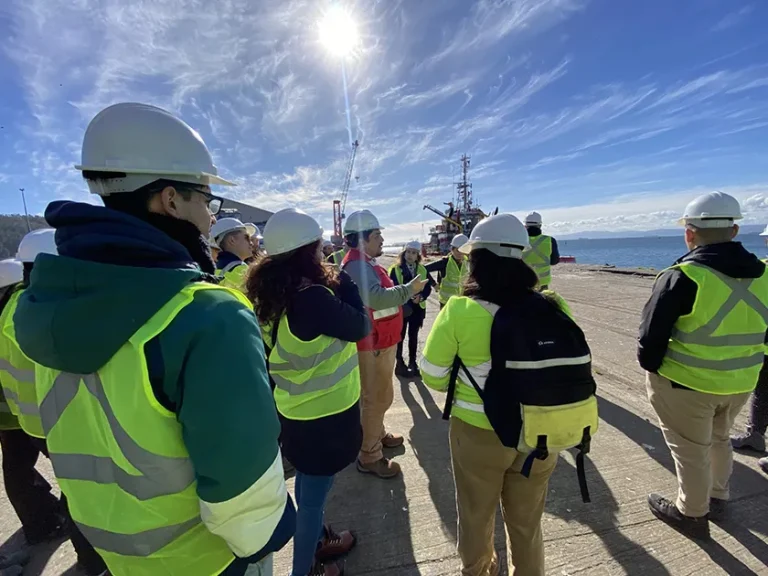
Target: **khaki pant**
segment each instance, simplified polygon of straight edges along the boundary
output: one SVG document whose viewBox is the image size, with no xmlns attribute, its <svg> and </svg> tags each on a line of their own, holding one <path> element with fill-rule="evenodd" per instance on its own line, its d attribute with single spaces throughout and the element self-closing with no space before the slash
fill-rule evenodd
<svg viewBox="0 0 768 576">
<path fill-rule="evenodd" d="M 359 456 L 360 463 L 367 464 L 375 462 L 383 458 L 382 445 L 381 439 L 386 435 L 384 419 L 387 410 L 391 407 L 394 396 L 393 379 L 396 351 L 396 345 L 382 350 L 368 351 L 358 351 L 361 382 L 361 417 L 363 433 L 363 440 Z"/>
<path fill-rule="evenodd" d="M 450 421 L 450 439 L 452 463 L 457 495 L 458 521 L 458 553 L 462 560 L 462 576 L 495 576 L 500 568 L 493 546 L 496 510 L 500 502 L 507 532 L 509 552 L 509 574 L 516 576 L 544 576 L 544 553 L 541 523 L 548 487 L 548 482 L 557 462 L 557 454 L 550 455 L 546 460 L 535 460 L 529 479 L 519 473 L 527 456 L 501 444 L 495 432 L 472 426 L 453 416 Z"/>
<path fill-rule="evenodd" d="M 676 505 L 682 514 L 692 517 L 701 517 L 709 513 L 709 497 L 729 500 L 729 482 L 733 466 L 733 453 L 729 436 L 733 422 L 749 398 L 749 393 L 730 395 L 714 395 L 686 389 L 674 388 L 669 380 L 657 374 L 648 373 L 646 381 L 649 400 L 657 414 L 665 440 L 674 458 L 678 482 L 678 494 Z"/>
</svg>

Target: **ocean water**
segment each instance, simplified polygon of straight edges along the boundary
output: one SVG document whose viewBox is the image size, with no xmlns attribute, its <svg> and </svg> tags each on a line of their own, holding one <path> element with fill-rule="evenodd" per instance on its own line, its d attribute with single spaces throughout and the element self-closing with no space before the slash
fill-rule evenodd
<svg viewBox="0 0 768 576">
<path fill-rule="evenodd" d="M 657 237 L 602 239 L 557 240 L 560 254 L 574 256 L 578 264 L 610 265 L 621 267 L 664 269 L 687 252 L 681 231 L 680 237 Z M 761 258 L 765 258 L 768 252 L 763 238 L 756 234 L 747 234 L 736 238 L 749 250 Z"/>
</svg>

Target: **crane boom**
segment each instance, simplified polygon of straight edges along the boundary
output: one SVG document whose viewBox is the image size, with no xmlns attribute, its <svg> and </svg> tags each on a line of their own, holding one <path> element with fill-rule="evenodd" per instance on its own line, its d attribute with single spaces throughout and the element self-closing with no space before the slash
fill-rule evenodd
<svg viewBox="0 0 768 576">
<path fill-rule="evenodd" d="M 333 201 L 334 231 L 334 236 L 331 241 L 339 245 L 343 236 L 343 220 L 345 217 L 345 212 L 347 199 L 356 157 L 357 150 L 359 146 L 359 141 L 355 140 L 352 146 L 348 164 L 339 198 Z"/>
<path fill-rule="evenodd" d="M 423 206 L 423 209 L 429 210 L 439 216 L 445 220 L 454 224 L 458 227 L 460 233 L 463 231 L 463 227 L 461 223 L 448 217 L 446 214 L 433 206 L 428 204 Z"/>
</svg>

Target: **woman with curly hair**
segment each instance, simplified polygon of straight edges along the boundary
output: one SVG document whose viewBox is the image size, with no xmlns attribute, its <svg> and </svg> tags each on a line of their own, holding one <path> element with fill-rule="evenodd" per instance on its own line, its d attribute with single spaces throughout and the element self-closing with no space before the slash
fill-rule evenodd
<svg viewBox="0 0 768 576">
<path fill-rule="evenodd" d="M 355 461 L 362 442 L 359 405 L 360 383 L 356 342 L 369 334 L 371 324 L 356 287 L 348 275 L 323 261 L 322 230 L 313 218 L 299 210 L 287 209 L 275 213 L 264 228 L 263 239 L 266 255 L 251 267 L 246 284 L 247 292 L 263 329 L 269 369 L 274 388 L 274 396 L 282 427 L 281 440 L 284 456 L 296 467 L 295 492 L 297 515 L 292 576 L 338 576 L 344 568 L 335 561 L 354 547 L 355 538 L 349 530 L 336 534 L 323 523 L 326 500 L 336 474 Z"/>
</svg>

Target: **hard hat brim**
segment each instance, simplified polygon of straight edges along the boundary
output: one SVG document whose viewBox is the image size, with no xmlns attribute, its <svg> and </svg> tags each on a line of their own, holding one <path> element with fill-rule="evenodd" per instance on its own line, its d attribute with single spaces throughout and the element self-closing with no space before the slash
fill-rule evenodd
<svg viewBox="0 0 768 576">
<path fill-rule="evenodd" d="M 140 175 L 157 175 L 158 179 L 162 177 L 172 180 L 176 177 L 183 177 L 185 182 L 189 181 L 193 179 L 203 185 L 237 186 L 237 184 L 220 177 L 220 176 L 204 172 L 194 173 L 147 169 L 136 169 L 98 166 L 94 167 L 81 165 L 75 165 L 74 168 L 79 171 L 110 172 Z"/>
<path fill-rule="evenodd" d="M 468 255 L 475 249 L 485 248 L 497 255 L 501 257 L 521 259 L 524 247 L 512 246 L 506 244 L 503 246 L 497 242 L 470 241 L 457 250 L 462 253 Z"/>
<path fill-rule="evenodd" d="M 734 226 L 737 223 L 734 221 L 742 219 L 742 215 L 737 217 L 719 218 L 705 218 L 705 219 L 694 217 L 683 217 L 678 220 L 678 225 L 683 226 L 690 224 L 698 228 L 704 229 L 727 228 Z"/>
</svg>

